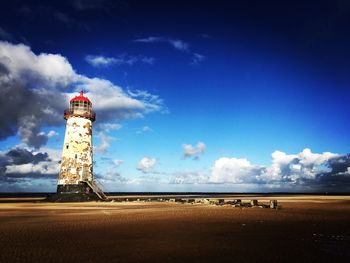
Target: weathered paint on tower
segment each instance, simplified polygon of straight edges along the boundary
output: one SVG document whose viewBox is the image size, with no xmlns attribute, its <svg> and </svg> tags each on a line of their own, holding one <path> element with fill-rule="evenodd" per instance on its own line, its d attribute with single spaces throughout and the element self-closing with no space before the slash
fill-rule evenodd
<svg viewBox="0 0 350 263">
<path fill-rule="evenodd" d="M 63 149 L 62 157 L 61 170 L 59 178 L 59 184 L 63 185 L 70 184 L 77 184 L 81 181 L 92 180 L 92 128 L 90 120 L 78 117 L 72 117 L 67 120 L 67 125 L 64 142 Z"/>
<path fill-rule="evenodd" d="M 92 131 L 92 123 L 95 119 L 95 114 L 92 109 L 92 104 L 88 98 L 83 95 L 82 91 L 79 96 L 77 96 L 71 100 L 69 109 L 65 109 L 64 117 L 67 121 L 66 129 L 63 147 L 61 166 L 58 183 L 57 190 L 58 193 L 89 193 L 93 192 L 91 185 L 93 182 L 93 164 Z"/>
</svg>

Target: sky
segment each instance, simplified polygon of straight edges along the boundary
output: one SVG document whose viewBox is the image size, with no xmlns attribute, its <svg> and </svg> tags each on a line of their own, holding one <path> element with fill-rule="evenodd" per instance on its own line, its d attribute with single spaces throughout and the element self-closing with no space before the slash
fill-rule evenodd
<svg viewBox="0 0 350 263">
<path fill-rule="evenodd" d="M 2 4 L 0 15 L 0 192 L 55 192 L 56 188 L 65 129 L 63 113 L 71 98 L 82 89 L 92 102 L 97 118 L 93 124 L 94 174 L 106 191 L 175 192 L 350 192 L 350 110 L 348 101 L 350 96 L 350 2 L 345 0 L 333 1 L 151 1 L 72 0 L 53 3 L 45 1 L 14 1 Z"/>
</svg>

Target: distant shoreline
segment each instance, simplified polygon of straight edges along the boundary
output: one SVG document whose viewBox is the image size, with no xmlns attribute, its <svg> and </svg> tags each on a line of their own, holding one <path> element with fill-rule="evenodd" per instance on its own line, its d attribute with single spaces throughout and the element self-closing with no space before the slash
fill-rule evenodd
<svg viewBox="0 0 350 263">
<path fill-rule="evenodd" d="M 264 193 L 252 192 L 105 192 L 109 196 L 214 196 L 225 196 L 229 195 L 236 196 L 257 196 L 261 197 L 266 196 L 282 196 L 280 195 L 287 196 L 350 196 L 350 193 L 334 192 L 311 192 L 313 193 L 307 192 L 306 193 L 300 192 L 268 192 Z M 0 198 L 23 197 L 45 197 L 49 195 L 54 194 L 54 192 L 12 192 L 8 193 L 4 192 L 5 193 L 0 193 Z"/>
</svg>

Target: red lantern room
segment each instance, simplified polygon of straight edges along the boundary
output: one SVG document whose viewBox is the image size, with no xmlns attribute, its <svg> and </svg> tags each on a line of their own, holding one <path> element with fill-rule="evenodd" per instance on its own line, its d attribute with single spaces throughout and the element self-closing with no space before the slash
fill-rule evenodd
<svg viewBox="0 0 350 263">
<path fill-rule="evenodd" d="M 77 117 L 81 117 L 89 119 L 92 121 L 94 121 L 97 115 L 93 112 L 92 108 L 92 104 L 90 100 L 86 97 L 84 96 L 83 91 L 81 91 L 79 96 L 76 96 L 70 100 L 70 107 L 64 111 L 64 117 L 66 120 L 70 117 L 74 116 Z"/>
</svg>

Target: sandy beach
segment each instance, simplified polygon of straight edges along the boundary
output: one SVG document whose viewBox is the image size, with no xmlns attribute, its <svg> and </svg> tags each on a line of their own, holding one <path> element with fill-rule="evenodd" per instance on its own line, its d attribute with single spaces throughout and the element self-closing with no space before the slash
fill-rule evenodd
<svg viewBox="0 0 350 263">
<path fill-rule="evenodd" d="M 275 196 L 271 198 L 264 196 L 258 200 L 278 199 L 281 209 L 251 208 L 240 208 L 229 206 L 220 206 L 204 204 L 183 204 L 171 202 L 98 202 L 76 203 L 50 203 L 40 202 L 40 198 L 31 199 L 2 198 L 0 205 L 0 262 L 287 262 L 347 262 L 350 258 L 350 198 L 346 196 Z"/>
</svg>

